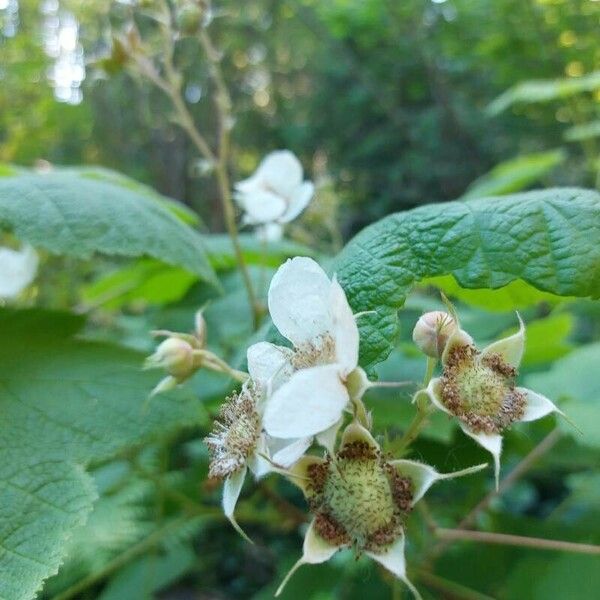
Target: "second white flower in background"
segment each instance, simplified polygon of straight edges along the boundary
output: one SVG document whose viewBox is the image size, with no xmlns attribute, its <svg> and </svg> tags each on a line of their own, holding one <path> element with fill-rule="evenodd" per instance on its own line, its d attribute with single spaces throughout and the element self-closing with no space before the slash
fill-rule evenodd
<svg viewBox="0 0 600 600">
<path fill-rule="evenodd" d="M 303 180 L 303 170 L 300 162 L 294 154 L 287 150 L 279 150 L 266 155 L 252 176 L 235 184 L 235 198 L 244 212 L 243 223 L 258 226 L 257 234 L 268 241 L 280 239 L 283 232 L 283 225 L 295 219 L 306 207 L 314 195 L 314 186 L 312 182 Z"/>
</svg>

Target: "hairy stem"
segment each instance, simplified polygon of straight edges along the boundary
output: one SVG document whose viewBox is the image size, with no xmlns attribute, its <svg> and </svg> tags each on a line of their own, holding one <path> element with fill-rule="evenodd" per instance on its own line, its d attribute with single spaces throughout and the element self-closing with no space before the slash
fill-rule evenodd
<svg viewBox="0 0 600 600">
<path fill-rule="evenodd" d="M 459 600 L 494 600 L 490 596 L 480 593 L 456 582 L 448 580 L 426 570 L 419 570 L 417 574 L 418 579 L 424 583 L 429 587 L 443 593 L 445 598 Z"/>
</svg>

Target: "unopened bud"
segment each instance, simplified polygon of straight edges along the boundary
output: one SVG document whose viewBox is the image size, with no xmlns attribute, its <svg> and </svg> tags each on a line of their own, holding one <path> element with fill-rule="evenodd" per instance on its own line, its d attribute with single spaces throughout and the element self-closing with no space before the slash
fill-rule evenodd
<svg viewBox="0 0 600 600">
<path fill-rule="evenodd" d="M 207 339 L 207 325 L 205 319 L 203 315 L 203 309 L 201 309 L 196 312 L 195 317 L 195 335 L 198 341 L 200 348 L 205 348 Z"/>
<path fill-rule="evenodd" d="M 456 322 L 448 313 L 440 311 L 432 311 L 426 313 L 419 318 L 413 331 L 413 340 L 422 352 L 428 356 L 433 358 L 437 358 L 441 357 L 447 341 L 450 336 L 456 329 Z"/>
<path fill-rule="evenodd" d="M 162 368 L 170 375 L 180 381 L 190 377 L 195 371 L 193 348 L 188 342 L 174 337 L 171 337 L 162 342 L 151 356 L 146 359 L 146 368 Z"/>
</svg>

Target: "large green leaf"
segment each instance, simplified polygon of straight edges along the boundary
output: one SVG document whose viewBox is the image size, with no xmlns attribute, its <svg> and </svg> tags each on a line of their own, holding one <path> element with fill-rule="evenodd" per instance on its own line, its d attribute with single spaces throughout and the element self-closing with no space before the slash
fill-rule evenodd
<svg viewBox="0 0 600 600">
<path fill-rule="evenodd" d="M 355 311 L 376 311 L 361 316 L 361 363 L 368 367 L 382 360 L 389 354 L 397 328 L 397 312 L 413 285 L 428 277 L 452 274 L 463 288 L 500 288 L 515 280 L 521 279 L 538 289 L 560 295 L 583 297 L 600 297 L 600 198 L 598 192 L 565 188 L 546 190 L 480 200 L 459 201 L 425 206 L 409 211 L 392 215 L 368 227 L 356 236 L 337 257 L 334 266 Z"/>
<path fill-rule="evenodd" d="M 26 600 L 33 597 L 45 578 L 54 574 L 60 565 L 71 531 L 86 520 L 97 494 L 91 478 L 85 471 L 86 465 L 106 459 L 118 452 L 164 435 L 178 428 L 198 423 L 202 416 L 196 400 L 188 394 L 165 395 L 148 403 L 146 396 L 156 382 L 156 373 L 141 372 L 142 355 L 113 345 L 88 342 L 72 337 L 81 320 L 71 320 L 63 314 L 40 311 L 15 311 L 1 310 L 0 316 L 0 518 L 0 598 L 7 600 Z"/>
<path fill-rule="evenodd" d="M 0 178 L 0 227 L 10 228 L 21 239 L 53 253 L 85 258 L 96 252 L 112 255 L 135 256 L 150 256 L 170 264 L 182 267 L 208 281 L 216 283 L 216 277 L 208 259 L 201 237 L 164 206 L 149 197 L 147 193 L 106 180 L 97 179 L 61 172 L 45 174 L 29 174 Z"/>
</svg>

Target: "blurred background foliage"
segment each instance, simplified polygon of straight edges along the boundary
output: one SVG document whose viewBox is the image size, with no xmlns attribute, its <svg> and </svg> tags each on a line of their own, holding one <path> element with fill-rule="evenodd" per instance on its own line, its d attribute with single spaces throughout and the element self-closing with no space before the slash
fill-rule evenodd
<svg viewBox="0 0 600 600">
<path fill-rule="evenodd" d="M 220 49 L 235 108 L 233 171 L 235 180 L 247 175 L 269 149 L 291 148 L 319 184 L 318 198 L 290 233 L 293 240 L 272 247 L 266 256 L 253 237 L 244 237 L 245 254 L 262 297 L 275 268 L 286 255 L 311 253 L 324 258 L 363 226 L 391 212 L 463 196 L 478 197 L 549 185 L 598 186 L 600 122 L 600 2 L 591 0 L 224 0 L 215 7 L 211 27 Z M 115 169 L 189 205 L 211 231 L 223 229 L 211 174 L 170 117 L 164 94 L 131 77 L 119 52 L 110 53 L 112 33 L 134 18 L 141 31 L 152 33 L 141 3 L 73 0 L 0 0 L 0 162 L 45 168 L 49 165 L 98 165 Z M 273 478 L 243 490 L 239 519 L 257 543 L 250 547 L 218 517 L 207 518 L 203 505 L 219 506 L 220 488 L 207 478 L 207 453 L 196 430 L 97 466 L 94 475 L 100 498 L 87 525 L 72 537 L 66 565 L 45 587 L 44 597 L 112 600 L 268 598 L 300 552 L 299 511 L 306 512 L 302 498 L 287 482 Z M 517 282 L 498 291 L 461 289 L 450 276 L 424 282 L 410 297 L 403 312 L 396 350 L 377 370 L 386 380 L 421 379 L 425 363 L 409 342 L 413 324 L 423 311 L 439 308 L 438 288 L 458 299 L 464 325 L 482 344 L 515 327 L 515 308 L 531 326 L 523 373 L 524 383 L 556 399 L 586 433 L 581 438 L 569 426 L 523 478 L 478 515 L 477 526 L 489 530 L 599 544 L 600 386 L 594 377 L 600 357 L 600 308 L 597 302 L 554 297 Z M 211 258 L 226 291 L 220 296 L 186 272 L 149 259 L 134 261 L 96 259 L 87 262 L 45 255 L 36 287 L 24 302 L 77 310 L 88 314 L 87 337 L 116 341 L 147 353 L 153 349 L 149 329 L 190 330 L 195 310 L 205 302 L 210 348 L 242 365 L 245 346 L 254 338 L 248 305 L 225 238 L 211 240 Z M 419 513 L 410 521 L 409 571 L 426 598 L 520 600 L 594 598 L 600 585 L 597 557 L 458 542 L 440 557 L 432 556 L 426 516 Z M 283 594 L 286 599 L 403 598 L 403 590 L 371 564 L 342 553 L 325 566 L 303 568 Z M 487 456 L 442 415 L 436 415 L 411 454 L 444 470 L 487 460 Z M 193 37 L 182 37 L 176 58 L 185 75 L 184 94 L 200 128 L 211 138 L 215 130 L 207 66 Z M 468 486 L 453 481 L 433 490 L 430 502 L 438 523 L 453 527 L 493 487 L 489 472 L 470 477 Z M 392 435 L 404 430 L 413 413 L 407 397 L 379 390 L 367 397 L 378 428 Z M 515 428 L 508 436 L 502 470 L 507 474 L 552 431 L 555 418 Z M 202 372 L 189 385 L 206 407 L 205 428 L 230 386 L 223 378 Z M 56 49 L 56 36 L 66 36 L 67 56 Z"/>
<path fill-rule="evenodd" d="M 315 176 L 330 175 L 346 207 L 340 224 L 346 234 L 387 213 L 421 204 L 460 197 L 473 181 L 504 161 L 534 154 L 520 166 L 533 171 L 520 187 L 539 182 L 593 186 L 597 177 L 600 92 L 600 52 L 597 35 L 600 18 L 600 4 L 592 0 L 402 0 L 332 0 L 325 2 L 306 0 L 219 2 L 211 25 L 224 56 L 223 64 L 236 106 L 235 167 L 240 177 L 247 174 L 266 151 L 287 146 L 299 154 Z M 128 2 L 61 0 L 59 11 L 50 11 L 57 0 L 19 0 L 18 26 L 14 35 L 1 37 L 0 160 L 30 165 L 41 158 L 59 164 L 93 163 L 115 168 L 191 205 L 213 226 L 219 221 L 203 166 L 177 127 L 168 121 L 167 103 L 161 92 L 133 82 L 116 59 L 109 66 L 110 78 L 97 67 L 97 59 L 106 53 L 110 44 L 109 24 L 116 28 L 131 18 L 132 8 Z M 52 87 L 44 83 L 53 61 L 42 43 L 52 17 L 68 10 L 78 21 L 78 49 L 86 63 L 86 76 L 73 104 L 54 102 Z M 212 129 L 209 77 L 197 43 L 191 36 L 180 41 L 177 58 L 186 76 L 185 96 L 203 131 Z M 541 170 L 539 152 L 560 152 Z M 529 80 L 543 80 L 541 86 L 512 88 Z M 551 82 L 562 79 L 576 88 L 566 91 Z M 148 23 L 138 16 L 137 26 L 148 29 Z M 590 80 L 578 90 L 577 82 L 586 77 Z"/>
</svg>

